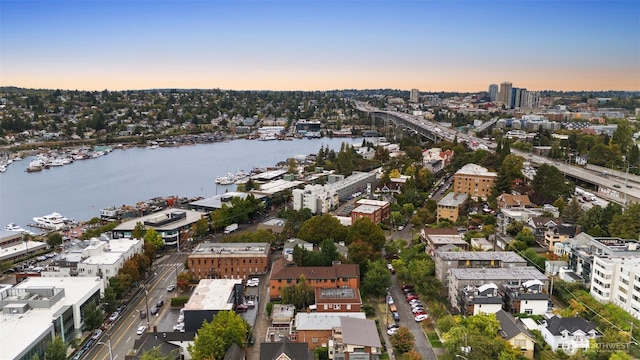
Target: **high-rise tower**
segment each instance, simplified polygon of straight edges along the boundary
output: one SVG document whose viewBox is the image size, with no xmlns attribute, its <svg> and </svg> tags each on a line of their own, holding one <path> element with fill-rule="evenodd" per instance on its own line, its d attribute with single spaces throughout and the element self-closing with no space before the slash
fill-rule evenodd
<svg viewBox="0 0 640 360">
<path fill-rule="evenodd" d="M 491 84 L 489 87 L 488 91 L 489 97 L 491 102 L 495 102 L 497 100 L 498 96 L 498 89 L 499 89 L 497 84 Z"/>
<path fill-rule="evenodd" d="M 498 95 L 498 102 L 499 102 L 509 107 L 511 106 L 512 86 L 512 82 L 504 82 L 500 84 L 500 89 Z"/>
<path fill-rule="evenodd" d="M 410 94 L 410 101 L 416 103 L 420 102 L 419 101 L 419 89 L 411 89 Z"/>
</svg>

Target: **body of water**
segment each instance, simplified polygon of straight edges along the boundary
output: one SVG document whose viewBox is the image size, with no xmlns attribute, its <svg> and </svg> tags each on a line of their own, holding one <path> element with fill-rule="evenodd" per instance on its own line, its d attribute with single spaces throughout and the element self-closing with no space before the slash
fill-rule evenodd
<svg viewBox="0 0 640 360">
<path fill-rule="evenodd" d="M 176 147 L 118 149 L 100 158 L 77 161 L 68 165 L 46 169 L 40 172 L 30 173 L 24 172 L 32 158 L 26 158 L 10 165 L 5 173 L 0 174 L 0 229 L 11 222 L 30 230 L 27 226 L 34 217 L 56 212 L 78 221 L 83 221 L 99 216 L 100 209 L 113 206 L 130 205 L 156 197 L 174 196 L 185 197 L 209 197 L 235 187 L 218 185 L 214 181 L 216 177 L 242 170 L 249 171 L 255 167 L 268 167 L 297 155 L 317 154 L 321 146 L 327 146 L 337 152 L 343 142 L 350 144 L 360 144 L 363 139 L 337 138 L 299 139 L 291 141 L 258 141 L 244 140 Z"/>
</svg>

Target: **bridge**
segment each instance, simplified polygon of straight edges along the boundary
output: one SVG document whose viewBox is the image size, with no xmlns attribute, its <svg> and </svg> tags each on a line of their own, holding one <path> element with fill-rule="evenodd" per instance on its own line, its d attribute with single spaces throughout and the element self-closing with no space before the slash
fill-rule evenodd
<svg viewBox="0 0 640 360">
<path fill-rule="evenodd" d="M 567 176 L 589 185 L 597 196 L 625 207 L 629 204 L 640 202 L 640 177 L 632 174 L 615 170 L 598 167 L 593 165 L 579 166 L 541 156 L 536 155 L 511 149 L 512 153 L 522 156 L 534 166 L 537 167 L 541 164 L 546 163 L 554 166 Z M 382 110 L 362 102 L 356 101 L 356 108 L 374 119 L 382 119 L 386 125 L 392 124 L 411 133 L 417 134 L 429 140 L 436 142 L 444 140 L 452 141 L 456 136 L 461 143 L 482 145 L 491 150 L 496 148 L 497 144 L 491 141 L 479 138 L 469 134 L 459 132 L 454 129 L 445 127 L 440 124 L 415 116 L 401 112 Z"/>
</svg>

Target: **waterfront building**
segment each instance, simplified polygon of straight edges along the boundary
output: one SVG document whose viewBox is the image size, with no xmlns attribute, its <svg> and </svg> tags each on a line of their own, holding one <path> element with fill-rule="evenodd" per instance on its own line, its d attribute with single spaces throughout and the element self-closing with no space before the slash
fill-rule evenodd
<svg viewBox="0 0 640 360">
<path fill-rule="evenodd" d="M 10 262 L 14 262 L 19 260 L 41 252 L 49 247 L 47 243 L 38 241 L 26 240 L 22 232 L 0 230 L 0 263 Z"/>
<path fill-rule="evenodd" d="M 490 194 L 497 176 L 497 173 L 488 171 L 488 169 L 476 164 L 468 164 L 464 166 L 454 174 L 454 192 L 468 194 L 475 200 L 482 199 L 487 199 Z"/>
<path fill-rule="evenodd" d="M 36 355 L 43 360 L 46 348 L 56 337 L 60 337 L 67 344 L 81 335 L 84 324 L 84 310 L 91 303 L 99 304 L 101 295 L 104 291 L 103 282 L 97 277 L 73 277 L 55 279 L 39 277 L 30 277 L 12 287 L 5 287 L 0 290 L 0 338 L 3 344 L 0 358 L 5 359 L 32 360 Z"/>
<path fill-rule="evenodd" d="M 211 197 L 198 200 L 191 202 L 187 205 L 190 210 L 207 213 L 219 209 L 224 205 L 228 207 L 233 207 L 232 200 L 234 198 L 246 199 L 250 194 L 245 192 L 230 191 L 222 194 L 218 194 Z M 255 195 L 254 193 L 254 197 L 258 199 L 263 199 L 265 196 Z"/>
<path fill-rule="evenodd" d="M 205 242 L 198 245 L 193 252 L 188 255 L 187 260 L 189 270 L 194 280 L 211 279 L 236 279 L 247 280 L 248 278 L 267 273 L 270 253 L 270 245 L 267 243 L 215 243 Z"/>
<path fill-rule="evenodd" d="M 162 211 L 127 221 L 120 224 L 112 230 L 112 238 L 131 238 L 135 228 L 138 223 L 142 223 L 148 228 L 152 228 L 161 235 L 165 246 L 178 246 L 181 232 L 189 231 L 194 224 L 208 214 L 202 212 L 182 209 L 169 208 Z"/>
</svg>

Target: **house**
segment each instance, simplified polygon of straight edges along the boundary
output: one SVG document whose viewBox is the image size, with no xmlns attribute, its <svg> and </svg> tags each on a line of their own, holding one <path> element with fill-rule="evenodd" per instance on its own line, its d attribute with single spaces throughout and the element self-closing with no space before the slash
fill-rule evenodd
<svg viewBox="0 0 640 360">
<path fill-rule="evenodd" d="M 453 228 L 445 228 L 439 229 L 433 228 L 423 228 L 421 231 L 421 240 L 426 243 L 426 252 L 432 256 L 442 247 L 448 245 L 454 245 L 462 249 L 467 250 L 469 249 L 469 244 L 465 241 L 457 230 Z"/>
<path fill-rule="evenodd" d="M 340 317 L 340 328 L 335 328 L 333 332 L 333 337 L 329 343 L 329 359 L 334 360 L 365 359 L 374 360 L 379 360 L 382 352 L 382 347 L 376 324 L 374 320 L 345 317 Z"/>
<path fill-rule="evenodd" d="M 469 195 L 460 193 L 450 192 L 437 203 L 437 220 L 444 218 L 449 220 L 453 223 L 457 222 L 460 214 L 468 198 Z"/>
<path fill-rule="evenodd" d="M 341 319 L 345 317 L 349 317 L 361 319 L 366 319 L 364 312 L 316 313 L 306 313 L 300 312 L 296 314 L 294 328 L 291 335 L 291 340 L 295 342 L 305 342 L 309 344 L 309 349 L 314 350 L 318 347 L 327 347 L 334 336 L 335 329 L 341 327 Z"/>
<path fill-rule="evenodd" d="M 361 311 L 362 301 L 359 290 L 358 288 L 315 288 L 316 312 L 356 312 Z"/>
<path fill-rule="evenodd" d="M 307 342 L 299 343 L 294 343 L 284 341 L 286 342 L 280 342 L 264 343 L 260 344 L 260 360 L 314 360 L 313 352 L 309 352 L 309 346 Z"/>
<path fill-rule="evenodd" d="M 320 267 L 299 267 L 292 263 L 280 258 L 273 263 L 270 276 L 269 285 L 269 293 L 271 299 L 279 299 L 282 287 L 287 286 L 291 286 L 297 284 L 301 275 L 305 277 L 307 284 L 315 288 L 359 288 L 360 283 L 359 266 L 356 264 L 342 264 L 336 261 L 332 266 Z"/>
<path fill-rule="evenodd" d="M 533 359 L 535 342 L 534 338 L 521 321 L 503 310 L 501 310 L 496 313 L 496 317 L 500 324 L 500 329 L 499 334 L 516 349 L 520 351 L 521 355 L 529 359 Z"/>
<path fill-rule="evenodd" d="M 526 221 L 524 225 L 530 228 L 537 240 L 543 239 L 546 231 L 554 229 L 561 224 L 561 219 L 552 217 L 536 216 L 538 217 L 531 217 Z"/>
<path fill-rule="evenodd" d="M 472 286 L 467 286 L 459 290 L 458 307 L 463 315 L 466 316 L 475 315 L 483 313 L 487 314 L 494 313 L 502 309 L 503 301 L 498 291 L 498 286 L 492 283 L 488 283 L 478 287 Z"/>
<path fill-rule="evenodd" d="M 292 238 L 285 243 L 283 247 L 283 254 L 287 259 L 289 261 L 293 261 L 293 252 L 296 246 L 298 246 L 303 249 L 309 251 L 313 251 L 313 244 L 297 238 Z"/>
<path fill-rule="evenodd" d="M 497 208 L 501 210 L 503 209 L 526 208 L 534 206 L 529 199 L 528 195 L 514 195 L 506 193 L 503 193 L 496 198 L 497 204 Z"/>
<path fill-rule="evenodd" d="M 574 237 L 574 236 L 581 231 L 575 226 L 570 224 L 561 224 L 560 226 L 553 228 L 548 229 L 544 234 L 544 243 L 548 245 L 549 251 L 555 253 L 555 247 L 556 243 L 560 243 L 565 242 Z"/>
<path fill-rule="evenodd" d="M 505 310 L 513 314 L 522 313 L 533 315 L 542 315 L 547 311 L 548 307 L 549 295 L 543 291 L 544 289 L 544 284 L 538 280 L 531 280 L 523 282 L 519 285 L 508 284 L 508 283 L 502 285 Z"/>
<path fill-rule="evenodd" d="M 550 345 L 554 352 L 559 349 L 569 355 L 573 355 L 580 349 L 586 349 L 590 347 L 589 340 L 598 338 L 604 335 L 597 330 L 593 324 L 579 317 L 563 318 L 556 315 L 540 324 L 540 330 L 546 343 Z"/>
<path fill-rule="evenodd" d="M 141 359 L 146 352 L 157 349 L 169 359 L 192 359 L 187 347 L 193 345 L 196 332 L 156 332 L 154 333 L 144 333 L 140 338 L 135 340 L 133 345 L 133 349 L 125 356 L 125 360 L 136 360 Z M 242 359 L 240 356 L 235 359 Z"/>
</svg>

